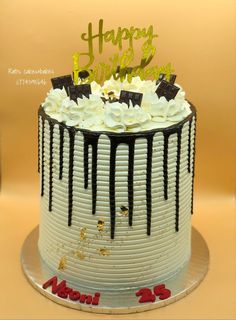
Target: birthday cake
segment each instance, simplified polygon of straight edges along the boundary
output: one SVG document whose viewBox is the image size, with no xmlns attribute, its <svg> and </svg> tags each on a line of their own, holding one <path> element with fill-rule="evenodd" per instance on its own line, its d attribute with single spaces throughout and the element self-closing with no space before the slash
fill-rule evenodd
<svg viewBox="0 0 236 320">
<path fill-rule="evenodd" d="M 86 286 L 97 290 L 138 288 L 171 277 L 189 262 L 191 251 L 191 219 L 193 192 L 195 126 L 196 117 L 195 108 L 185 100 L 185 94 L 181 87 L 174 84 L 174 74 L 171 81 L 162 80 L 154 81 L 134 77 L 131 82 L 110 79 L 101 86 L 95 82 L 74 86 L 71 75 L 52 79 L 53 86 L 39 110 L 39 168 L 41 179 L 41 212 L 39 246 L 41 257 L 52 270 L 73 279 Z"/>
<path fill-rule="evenodd" d="M 44 283 L 43 288 L 52 287 L 52 292 L 62 298 L 69 298 L 84 303 L 98 305 L 101 291 L 136 290 L 136 295 L 141 297 L 139 302 L 154 302 L 155 297 L 149 288 L 149 295 L 143 288 L 162 283 L 154 288 L 154 294 L 162 299 L 167 299 L 171 294 L 171 290 L 165 288 L 165 280 L 171 278 L 185 268 L 191 257 L 191 214 L 193 210 L 193 193 L 196 111 L 194 106 L 186 100 L 183 88 L 175 83 L 176 77 L 169 64 L 165 67 L 154 67 L 148 70 L 143 70 L 153 57 L 152 41 L 155 36 L 151 26 L 146 32 L 131 28 L 128 35 L 134 39 L 143 36 L 145 40 L 141 62 L 139 66 L 129 68 L 128 64 L 133 56 L 132 46 L 120 57 L 120 66 L 112 66 L 110 74 L 106 73 L 104 81 L 97 81 L 97 69 L 79 68 L 78 63 L 79 54 L 73 56 L 73 74 L 52 78 L 52 87 L 38 111 L 38 137 L 39 155 L 38 168 L 41 184 L 41 204 L 38 248 L 43 262 L 55 276 Z M 96 290 L 95 297 L 82 295 L 66 286 L 64 279 L 59 285 L 57 277 L 69 280 L 91 290 Z M 103 34 L 104 39 L 114 36 L 114 32 Z M 92 33 L 90 24 L 88 35 L 93 39 Z M 150 75 L 154 75 L 154 80 L 150 80 Z M 89 59 L 93 62 L 93 53 Z M 89 48 L 93 48 L 90 42 Z"/>
</svg>

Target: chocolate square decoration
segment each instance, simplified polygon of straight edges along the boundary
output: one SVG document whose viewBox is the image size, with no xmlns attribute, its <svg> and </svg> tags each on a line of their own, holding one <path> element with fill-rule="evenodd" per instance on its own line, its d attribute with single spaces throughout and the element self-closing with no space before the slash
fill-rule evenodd
<svg viewBox="0 0 236 320">
<path fill-rule="evenodd" d="M 156 91 L 156 93 L 160 99 L 161 96 L 164 96 L 166 99 L 168 101 L 172 99 L 174 99 L 180 88 L 164 80 L 162 80 L 158 87 Z"/>
<path fill-rule="evenodd" d="M 75 101 L 76 103 L 78 97 L 81 98 L 84 96 L 86 96 L 88 99 L 91 92 L 91 88 L 90 84 L 82 84 L 80 85 L 75 85 L 69 86 L 69 93 L 70 99 Z"/>
<path fill-rule="evenodd" d="M 130 105 L 130 101 L 132 101 L 133 106 L 137 105 L 141 106 L 141 103 L 143 95 L 142 93 L 134 92 L 129 91 L 121 90 L 120 95 L 119 102 L 123 102 L 129 105 Z"/>
<path fill-rule="evenodd" d="M 73 83 L 72 76 L 70 75 L 66 75 L 64 76 L 53 78 L 51 80 L 53 88 L 53 89 L 60 88 L 58 89 L 63 89 L 64 86 L 67 93 L 68 94 L 69 94 L 68 87 L 72 85 L 73 85 Z"/>
</svg>

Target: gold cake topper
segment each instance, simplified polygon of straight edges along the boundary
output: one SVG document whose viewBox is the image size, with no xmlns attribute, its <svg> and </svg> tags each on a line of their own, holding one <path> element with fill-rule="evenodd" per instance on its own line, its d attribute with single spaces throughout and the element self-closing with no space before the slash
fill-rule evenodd
<svg viewBox="0 0 236 320">
<path fill-rule="evenodd" d="M 122 81 L 127 77 L 128 81 L 131 82 L 133 76 L 138 76 L 143 80 L 152 77 L 156 80 L 161 72 L 166 75 L 166 79 L 169 80 L 170 74 L 174 71 L 170 63 L 164 66 L 159 66 L 157 65 L 147 68 L 147 66 L 152 60 L 156 52 L 156 48 L 153 44 L 153 40 L 159 36 L 154 33 L 152 24 L 147 28 L 139 28 L 131 26 L 130 28 L 123 27 L 118 27 L 117 32 L 113 29 L 103 32 L 103 19 L 99 19 L 98 33 L 93 34 L 93 26 L 91 22 L 88 25 L 88 32 L 81 35 L 81 39 L 87 42 L 88 48 L 88 52 L 75 52 L 73 55 L 73 75 L 75 84 L 78 84 L 79 80 L 79 72 L 83 70 L 87 70 L 89 74 L 87 82 L 95 81 L 101 83 L 111 78 L 111 76 Z M 95 39 L 98 39 L 98 48 L 99 54 L 103 54 L 104 43 L 110 43 L 113 45 L 118 47 L 119 53 L 115 53 L 113 56 L 109 57 L 109 63 L 100 62 L 92 68 L 92 65 L 95 59 L 94 44 Z M 135 56 L 134 53 L 134 40 L 144 40 L 144 41 L 141 47 L 141 56 L 140 63 L 135 66 L 131 66 Z M 88 60 L 86 64 L 82 66 L 81 59 L 82 56 L 87 56 Z M 128 49 L 123 50 L 124 46 L 128 44 Z"/>
</svg>

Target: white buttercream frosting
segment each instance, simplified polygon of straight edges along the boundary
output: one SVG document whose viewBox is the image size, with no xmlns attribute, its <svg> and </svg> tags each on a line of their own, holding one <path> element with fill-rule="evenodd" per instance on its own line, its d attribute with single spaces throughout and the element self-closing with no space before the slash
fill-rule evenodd
<svg viewBox="0 0 236 320">
<path fill-rule="evenodd" d="M 175 233 L 176 170 L 177 134 L 170 135 L 168 142 L 168 200 L 164 198 L 163 187 L 163 159 L 164 135 L 160 132 L 154 134 L 151 176 L 152 196 L 152 206 L 151 235 L 147 237 L 146 184 L 147 148 L 147 137 L 136 138 L 134 150 L 134 167 L 133 177 L 134 181 L 133 226 L 129 226 L 128 216 L 121 215 L 121 206 L 129 207 L 128 196 L 129 186 L 127 176 L 129 168 L 129 146 L 121 143 L 116 150 L 115 197 L 116 213 L 115 238 L 111 241 L 110 234 L 110 223 L 109 181 L 111 148 L 109 136 L 101 134 L 98 141 L 97 176 L 97 191 L 96 214 L 92 214 L 92 181 L 90 172 L 88 188 L 84 189 L 84 137 L 81 131 L 76 131 L 74 144 L 75 148 L 73 172 L 73 206 L 72 225 L 68 227 L 68 186 L 70 143 L 69 133 L 65 129 L 63 149 L 64 160 L 62 180 L 59 179 L 60 157 L 60 132 L 58 124 L 54 126 L 53 135 L 53 187 L 52 212 L 48 212 L 49 194 L 49 184 L 50 168 L 48 164 L 50 160 L 50 130 L 48 121 L 43 125 L 40 117 L 40 153 L 44 142 L 44 188 L 44 196 L 40 198 L 41 204 L 41 212 L 39 246 L 40 253 L 47 266 L 52 270 L 59 273 L 62 278 L 66 277 L 88 287 L 103 289 L 124 289 L 132 287 L 139 288 L 155 283 L 161 283 L 178 272 L 189 260 L 191 247 L 191 205 L 194 143 L 195 118 L 192 119 L 191 129 L 191 173 L 188 172 L 189 122 L 184 123 L 181 135 L 179 185 L 179 231 Z M 119 122 L 122 107 L 114 104 L 115 122 Z M 89 151 L 88 156 L 89 170 L 92 170 L 92 162 L 93 152 Z M 66 259 L 64 270 L 57 270 L 62 257 Z M 99 219 L 104 222 L 104 229 L 101 233 L 97 227 Z M 109 250 L 107 257 L 98 253 L 100 248 Z M 81 240 L 80 235 L 82 229 L 86 229 L 86 238 Z M 42 168 L 42 156 L 39 163 Z"/>
<path fill-rule="evenodd" d="M 145 130 L 145 125 L 151 120 L 151 116 L 141 108 L 137 105 L 132 107 L 132 106 L 129 107 L 124 103 L 115 102 L 111 104 L 106 102 L 105 108 L 104 119 L 104 123 L 107 128 L 113 131 L 118 132 L 130 131 L 133 132 L 141 131 Z"/>
<path fill-rule="evenodd" d="M 45 100 L 42 104 L 42 106 L 47 114 L 51 117 L 61 122 L 63 121 L 61 118 L 61 114 L 59 111 L 61 105 L 63 101 L 63 100 L 67 98 L 67 94 L 64 88 L 62 90 L 60 89 L 52 89 L 49 91 Z"/>
<path fill-rule="evenodd" d="M 73 126 L 89 130 L 121 132 L 135 132 L 167 127 L 181 121 L 188 116 L 191 112 L 189 103 L 185 99 L 185 93 L 181 87 L 177 85 L 180 89 L 174 99 L 167 101 L 165 97 L 158 97 L 155 92 L 157 88 L 155 81 L 147 80 L 141 80 L 140 77 L 133 77 L 131 83 L 126 78 L 124 81 L 116 80 L 112 78 L 104 82 L 103 87 L 94 81 L 90 84 L 92 93 L 88 98 L 84 96 L 77 99 L 77 103 L 70 99 L 67 95 L 65 89 L 51 89 L 48 94 L 42 106 L 47 114 L 58 121 L 64 123 L 69 126 Z M 112 91 L 115 97 L 119 97 L 121 90 L 125 90 L 142 93 L 143 95 L 141 106 L 129 106 L 125 103 L 104 101 L 100 97 L 108 98 L 108 93 Z"/>
</svg>

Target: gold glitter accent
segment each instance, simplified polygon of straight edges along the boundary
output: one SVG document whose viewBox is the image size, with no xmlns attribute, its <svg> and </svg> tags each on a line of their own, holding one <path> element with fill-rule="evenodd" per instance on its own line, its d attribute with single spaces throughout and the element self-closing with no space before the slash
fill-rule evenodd
<svg viewBox="0 0 236 320">
<path fill-rule="evenodd" d="M 104 231 L 104 227 L 105 223 L 103 220 L 99 220 L 98 219 L 97 228 L 99 232 Z"/>
<path fill-rule="evenodd" d="M 121 206 L 120 209 L 121 209 L 120 213 L 124 216 L 128 216 L 128 214 L 129 212 L 127 207 L 123 206 Z"/>
<path fill-rule="evenodd" d="M 84 260 L 86 256 L 85 255 L 82 251 L 76 251 L 75 253 L 74 251 L 74 256 L 80 259 L 80 260 Z"/>
<path fill-rule="evenodd" d="M 111 255 L 110 254 L 110 250 L 106 248 L 102 248 L 98 249 L 100 255 L 105 256 Z"/>
<path fill-rule="evenodd" d="M 85 228 L 81 228 L 80 233 L 80 240 L 85 240 L 87 236 L 87 229 Z"/>
<path fill-rule="evenodd" d="M 66 264 L 66 257 L 62 257 L 60 260 L 58 267 L 58 270 L 65 270 Z"/>
</svg>

